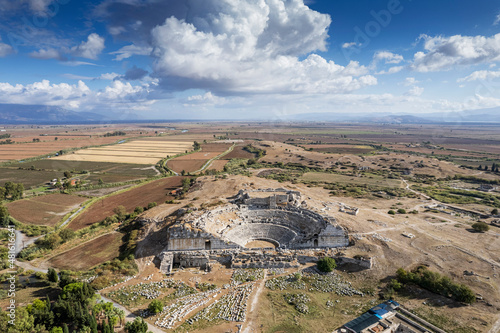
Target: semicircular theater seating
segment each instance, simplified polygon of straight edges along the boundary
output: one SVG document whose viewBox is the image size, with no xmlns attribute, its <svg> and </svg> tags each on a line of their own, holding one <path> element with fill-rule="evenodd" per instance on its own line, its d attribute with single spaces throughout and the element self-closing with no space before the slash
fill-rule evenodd
<svg viewBox="0 0 500 333">
<path fill-rule="evenodd" d="M 281 225 L 293 230 L 297 233 L 308 235 L 318 234 L 326 225 L 322 217 L 318 214 L 305 210 L 297 211 L 299 210 L 279 209 L 249 209 L 240 215 L 247 224 L 262 223 L 270 223 L 276 225 Z"/>
<path fill-rule="evenodd" d="M 225 237 L 235 243 L 243 247 L 252 240 L 264 240 L 269 241 L 280 247 L 288 245 L 297 236 L 296 232 L 284 226 L 270 223 L 248 223 L 246 224 L 241 224 L 234 227 L 224 233 Z"/>
</svg>

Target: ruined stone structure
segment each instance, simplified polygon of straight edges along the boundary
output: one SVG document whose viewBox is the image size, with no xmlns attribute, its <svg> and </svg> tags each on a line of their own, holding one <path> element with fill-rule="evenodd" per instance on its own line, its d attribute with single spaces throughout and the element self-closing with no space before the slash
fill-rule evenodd
<svg viewBox="0 0 500 333">
<path fill-rule="evenodd" d="M 226 205 L 216 207 L 209 210 L 201 210 L 188 213 L 181 218 L 172 226 L 168 229 L 167 246 L 165 251 L 174 254 L 168 259 L 163 253 L 159 258 L 162 263 L 162 270 L 169 271 L 170 262 L 186 267 L 194 266 L 203 268 L 209 261 L 208 255 L 200 252 L 213 253 L 219 251 L 237 253 L 247 250 L 247 244 L 254 241 L 264 241 L 271 244 L 277 249 L 301 249 L 346 247 L 349 243 L 347 232 L 337 224 L 333 217 L 325 216 L 305 208 L 305 202 L 301 201 L 301 192 L 279 188 L 249 191 L 240 190 Z M 252 261 L 251 267 L 263 267 L 262 261 L 273 262 L 272 267 L 294 267 L 296 259 L 278 260 L 268 260 L 262 259 Z M 241 257 L 233 256 L 235 267 L 242 267 L 249 264 Z M 186 256 L 180 253 L 190 251 L 190 255 Z M 198 250 L 199 254 L 195 255 L 191 252 Z"/>
</svg>

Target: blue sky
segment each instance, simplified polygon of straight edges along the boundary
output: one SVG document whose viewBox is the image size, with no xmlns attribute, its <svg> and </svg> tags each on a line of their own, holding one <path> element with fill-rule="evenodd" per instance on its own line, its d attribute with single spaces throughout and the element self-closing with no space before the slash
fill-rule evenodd
<svg viewBox="0 0 500 333">
<path fill-rule="evenodd" d="M 87 111 L 125 115 L 131 113 L 143 118 L 160 119 L 278 118 L 284 115 L 313 112 L 355 113 L 359 112 L 418 113 L 472 110 L 500 106 L 500 2 L 491 0 L 470 1 L 384 0 L 117 0 L 86 1 L 66 0 L 0 0 L 0 103 L 53 105 L 76 111 Z"/>
</svg>

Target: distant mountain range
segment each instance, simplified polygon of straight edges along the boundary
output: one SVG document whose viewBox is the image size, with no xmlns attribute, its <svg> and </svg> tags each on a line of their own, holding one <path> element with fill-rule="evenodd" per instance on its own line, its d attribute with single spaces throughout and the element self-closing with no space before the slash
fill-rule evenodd
<svg viewBox="0 0 500 333">
<path fill-rule="evenodd" d="M 374 123 L 401 124 L 425 124 L 448 123 L 500 123 L 500 107 L 495 108 L 472 110 L 457 112 L 445 112 L 417 114 L 409 114 L 369 113 L 354 113 L 350 114 L 340 113 L 312 113 L 292 115 L 288 116 L 285 120 L 298 121 L 314 121 L 351 122 Z"/>
<path fill-rule="evenodd" d="M 407 124 L 468 123 L 483 124 L 500 123 L 500 107 L 495 108 L 465 111 L 417 114 L 364 113 L 337 113 L 333 112 L 319 113 L 309 113 L 281 116 L 281 120 L 287 121 L 336 122 L 359 122 L 364 123 Z M 0 104 L 0 124 L 69 124 L 133 122 L 166 121 L 168 119 L 144 119 L 135 114 L 131 113 L 107 112 L 105 114 L 94 112 L 81 112 L 71 111 L 60 107 L 39 105 Z M 171 119 L 167 121 L 175 121 Z M 190 119 L 194 121 L 198 119 Z M 232 119 L 224 119 L 229 121 Z"/>
<path fill-rule="evenodd" d="M 136 114 L 129 114 L 125 117 L 121 114 L 107 112 L 107 115 L 91 112 L 80 112 L 72 111 L 59 107 L 54 106 L 36 105 L 6 104 L 0 104 L 0 124 L 64 124 L 99 123 L 105 123 L 110 121 L 127 120 L 127 121 L 140 119 Z"/>
</svg>

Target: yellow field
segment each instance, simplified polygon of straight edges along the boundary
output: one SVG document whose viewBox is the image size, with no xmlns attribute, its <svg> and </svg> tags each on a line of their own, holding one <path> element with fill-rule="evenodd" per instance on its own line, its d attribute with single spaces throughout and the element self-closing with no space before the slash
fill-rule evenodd
<svg viewBox="0 0 500 333">
<path fill-rule="evenodd" d="M 79 150 L 72 153 L 53 158 L 53 159 L 73 161 L 106 162 L 144 164 L 156 164 L 159 160 L 168 156 L 172 156 L 192 149 L 192 142 L 182 141 L 145 140 L 140 139 L 116 145 L 85 149 Z"/>
</svg>

